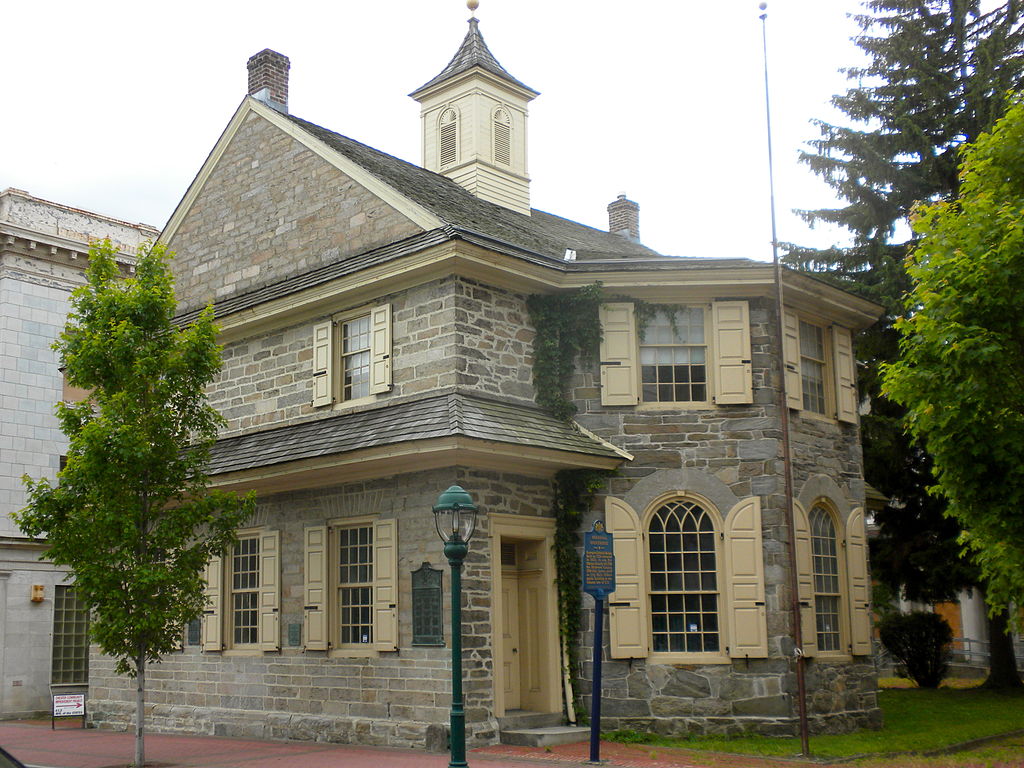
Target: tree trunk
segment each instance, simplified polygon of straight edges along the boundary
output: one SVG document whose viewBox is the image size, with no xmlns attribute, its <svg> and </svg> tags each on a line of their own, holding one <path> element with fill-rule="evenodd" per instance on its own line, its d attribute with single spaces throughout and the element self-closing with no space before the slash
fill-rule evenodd
<svg viewBox="0 0 1024 768">
<path fill-rule="evenodd" d="M 145 653 L 141 652 L 135 659 L 137 688 L 136 692 L 135 752 L 134 763 L 135 768 L 144 768 L 145 763 L 144 754 L 144 708 L 145 686 L 145 670 L 146 658 Z"/>
<path fill-rule="evenodd" d="M 1005 609 L 988 618 L 990 657 L 990 672 L 981 687 L 992 689 L 999 689 L 1020 688 L 1024 685 L 1019 674 L 1014 653 L 1012 638 L 1009 632 L 1009 611 Z"/>
</svg>

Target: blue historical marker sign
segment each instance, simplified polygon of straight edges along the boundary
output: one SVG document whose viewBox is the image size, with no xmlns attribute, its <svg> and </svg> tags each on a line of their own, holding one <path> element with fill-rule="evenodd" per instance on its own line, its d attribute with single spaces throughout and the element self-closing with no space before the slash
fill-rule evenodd
<svg viewBox="0 0 1024 768">
<path fill-rule="evenodd" d="M 604 522 L 596 521 L 593 526 L 593 531 L 584 533 L 583 574 L 583 591 L 598 599 L 602 599 L 615 590 L 615 569 L 612 536 L 604 530 Z"/>
</svg>

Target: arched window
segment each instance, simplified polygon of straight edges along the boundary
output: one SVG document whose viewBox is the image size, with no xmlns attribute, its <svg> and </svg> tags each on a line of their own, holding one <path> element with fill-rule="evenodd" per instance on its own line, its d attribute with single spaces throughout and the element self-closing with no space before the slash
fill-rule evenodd
<svg viewBox="0 0 1024 768">
<path fill-rule="evenodd" d="M 648 525 L 648 544 L 650 588 L 651 650 L 655 652 L 678 653 L 720 652 L 721 646 L 719 612 L 718 556 L 715 523 L 708 511 L 696 503 L 684 500 L 674 500 L 663 504 L 651 515 Z"/>
<path fill-rule="evenodd" d="M 439 123 L 439 165 L 442 169 L 456 163 L 458 159 L 458 115 L 454 109 L 448 107 L 441 115 Z"/>
<path fill-rule="evenodd" d="M 818 650 L 824 652 L 840 650 L 840 627 L 841 605 L 840 573 L 836 529 L 832 515 L 824 506 L 817 505 L 812 508 L 810 517 L 812 566 L 814 595 L 816 638 Z"/>
<path fill-rule="evenodd" d="M 496 164 L 511 165 L 511 121 L 509 113 L 505 109 L 499 108 L 494 111 L 493 118 L 493 156 Z"/>
</svg>

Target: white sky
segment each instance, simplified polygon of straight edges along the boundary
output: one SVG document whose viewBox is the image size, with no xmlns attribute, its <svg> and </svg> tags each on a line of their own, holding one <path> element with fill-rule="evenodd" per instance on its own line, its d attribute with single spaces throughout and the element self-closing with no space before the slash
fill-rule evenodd
<svg viewBox="0 0 1024 768">
<path fill-rule="evenodd" d="M 41 0 L 7 4 L 3 13 L 4 96 L 0 113 L 0 189 L 13 186 L 50 200 L 157 227 L 164 225 L 244 95 L 247 58 L 267 46 L 291 57 L 290 112 L 409 161 L 420 163 L 419 107 L 405 95 L 441 71 L 461 43 L 469 14 L 463 0 L 316 1 L 304 0 L 180 0 L 174 3 Z M 756 0 L 653 0 L 631 3 L 620 0 L 481 0 L 477 15 L 490 50 L 511 74 L 542 93 L 530 106 L 529 162 L 533 207 L 606 229 L 606 205 L 623 191 L 640 204 L 642 241 L 671 255 L 771 258 L 761 28 Z M 860 11 L 858 0 L 769 0 L 768 30 L 779 240 L 822 246 L 845 241 L 845 232 L 811 231 L 790 209 L 838 206 L 829 188 L 796 159 L 798 148 L 818 134 L 810 119 L 843 120 L 828 101 L 848 85 L 838 69 L 861 61 L 851 39 L 858 29 L 848 14 Z"/>
</svg>

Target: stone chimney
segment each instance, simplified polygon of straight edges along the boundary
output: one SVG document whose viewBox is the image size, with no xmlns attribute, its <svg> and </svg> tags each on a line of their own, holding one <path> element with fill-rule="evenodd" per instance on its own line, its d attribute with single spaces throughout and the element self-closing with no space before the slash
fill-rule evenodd
<svg viewBox="0 0 1024 768">
<path fill-rule="evenodd" d="M 283 113 L 288 113 L 288 76 L 290 65 L 289 58 L 268 48 L 250 57 L 247 64 L 248 72 L 248 94 Z"/>
<path fill-rule="evenodd" d="M 618 195 L 616 200 L 607 206 L 609 218 L 609 232 L 616 234 L 635 242 L 639 242 L 639 204 L 628 199 L 624 193 Z"/>
</svg>

